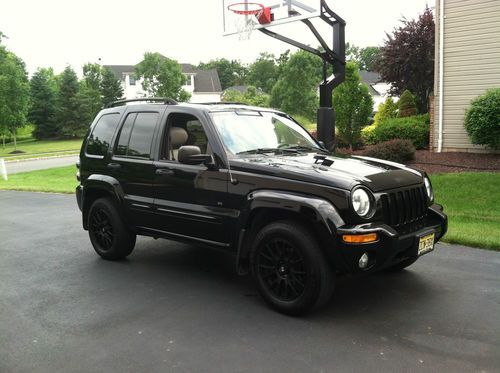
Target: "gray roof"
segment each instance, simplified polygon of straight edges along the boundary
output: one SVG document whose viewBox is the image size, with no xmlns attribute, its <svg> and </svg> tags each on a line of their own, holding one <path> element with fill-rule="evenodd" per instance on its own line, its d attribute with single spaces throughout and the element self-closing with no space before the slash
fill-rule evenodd
<svg viewBox="0 0 500 373">
<path fill-rule="evenodd" d="M 370 71 L 360 70 L 360 76 L 362 81 L 367 84 L 374 84 L 378 83 L 382 81 L 380 74 Z"/>
<path fill-rule="evenodd" d="M 216 69 L 204 70 L 197 70 L 193 65 L 185 63 L 180 63 L 181 69 L 184 74 L 194 74 L 194 92 L 222 92 L 222 90 L 218 74 Z M 134 65 L 104 65 L 105 68 L 110 68 L 116 78 L 121 80 L 124 78 L 124 74 L 129 74 L 134 72 Z"/>
<path fill-rule="evenodd" d="M 222 90 L 218 74 L 216 69 L 212 69 L 208 70 L 200 70 L 196 71 L 196 74 L 194 78 L 194 92 L 222 92 Z"/>
</svg>

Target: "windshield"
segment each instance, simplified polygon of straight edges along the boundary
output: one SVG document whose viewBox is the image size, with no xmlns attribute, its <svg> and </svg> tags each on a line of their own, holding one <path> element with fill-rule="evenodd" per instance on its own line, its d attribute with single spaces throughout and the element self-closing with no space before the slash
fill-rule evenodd
<svg viewBox="0 0 500 373">
<path fill-rule="evenodd" d="M 247 111 L 229 111 L 223 112 L 210 113 L 213 121 L 225 145 L 231 153 L 236 154 L 248 153 L 260 151 L 262 152 L 276 150 L 280 149 L 284 151 L 291 150 L 320 151 L 321 149 L 315 142 L 306 130 L 305 130 L 296 123 L 282 116 L 269 112 Z"/>
</svg>

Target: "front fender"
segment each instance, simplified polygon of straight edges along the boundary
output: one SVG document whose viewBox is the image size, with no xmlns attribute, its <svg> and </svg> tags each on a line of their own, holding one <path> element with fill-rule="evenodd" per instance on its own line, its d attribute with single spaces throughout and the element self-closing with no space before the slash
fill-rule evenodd
<svg viewBox="0 0 500 373">
<path fill-rule="evenodd" d="M 317 223 L 322 223 L 331 235 L 335 234 L 337 228 L 345 224 L 343 220 L 340 216 L 336 208 L 327 200 L 316 197 L 294 193 L 272 190 L 259 190 L 249 194 L 247 200 L 247 208 L 246 210 L 250 212 L 258 208 L 271 208 L 294 212 L 304 215 L 309 218 L 314 217 Z"/>
<path fill-rule="evenodd" d="M 319 234 L 321 239 L 321 245 L 324 250 L 326 255 L 335 263 L 337 261 L 336 252 L 332 246 L 334 241 L 334 237 L 338 227 L 346 225 L 334 205 L 330 202 L 324 199 L 308 195 L 275 190 L 259 190 L 253 192 L 248 195 L 246 205 L 242 212 L 239 237 L 237 244 L 237 260 L 238 272 L 242 274 L 247 272 L 248 259 L 251 248 L 251 244 L 248 230 L 249 230 L 252 219 L 252 215 L 256 210 L 265 209 L 279 210 L 283 212 L 288 212 L 298 215 L 312 223 Z"/>
</svg>

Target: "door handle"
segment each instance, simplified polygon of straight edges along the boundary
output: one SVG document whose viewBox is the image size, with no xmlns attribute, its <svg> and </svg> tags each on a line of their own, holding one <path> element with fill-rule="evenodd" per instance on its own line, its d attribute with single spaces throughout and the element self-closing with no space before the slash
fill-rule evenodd
<svg viewBox="0 0 500 373">
<path fill-rule="evenodd" d="M 158 169 L 156 169 L 155 173 L 158 175 L 168 176 L 172 176 L 174 175 L 174 171 L 170 169 L 162 168 Z"/>
<path fill-rule="evenodd" d="M 115 163 L 108 163 L 107 166 L 108 169 L 113 170 L 117 170 L 121 168 L 121 164 Z"/>
</svg>

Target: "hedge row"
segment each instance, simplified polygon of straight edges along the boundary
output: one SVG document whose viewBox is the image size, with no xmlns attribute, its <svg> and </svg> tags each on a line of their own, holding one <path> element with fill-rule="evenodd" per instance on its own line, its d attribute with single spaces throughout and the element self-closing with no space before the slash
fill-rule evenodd
<svg viewBox="0 0 500 373">
<path fill-rule="evenodd" d="M 373 125 L 366 127 L 362 130 L 362 138 L 365 144 L 375 144 L 394 139 L 402 139 L 411 141 L 416 149 L 422 149 L 428 146 L 430 123 L 428 114 L 397 118 L 388 118 L 383 120 L 377 125 Z"/>
</svg>

